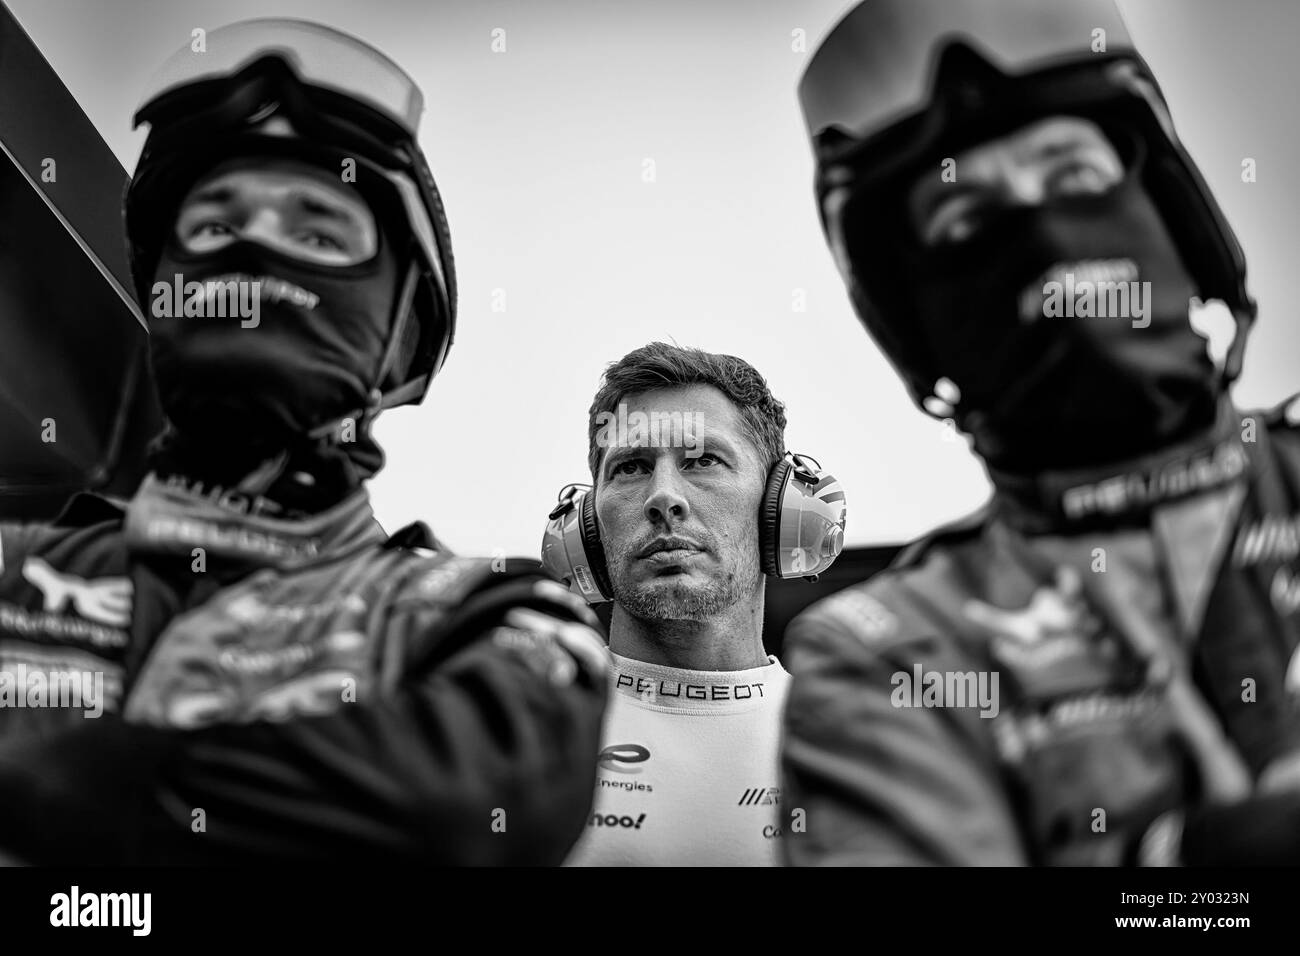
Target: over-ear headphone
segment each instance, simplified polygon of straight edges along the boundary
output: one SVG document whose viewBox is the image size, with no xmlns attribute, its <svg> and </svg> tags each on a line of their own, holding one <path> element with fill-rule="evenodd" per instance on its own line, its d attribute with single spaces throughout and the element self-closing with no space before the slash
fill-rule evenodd
<svg viewBox="0 0 1300 956">
<path fill-rule="evenodd" d="M 802 577 L 813 581 L 828 568 L 842 551 L 846 512 L 845 494 L 838 480 L 824 471 L 814 458 L 789 452 L 770 469 L 760 503 L 758 518 L 761 569 L 770 576 L 787 579 Z M 591 485 L 571 484 L 560 490 L 558 503 L 550 512 L 542 543 L 541 558 L 546 569 L 569 585 L 571 590 L 593 604 L 611 600 L 613 593 L 600 536 Z"/>
</svg>

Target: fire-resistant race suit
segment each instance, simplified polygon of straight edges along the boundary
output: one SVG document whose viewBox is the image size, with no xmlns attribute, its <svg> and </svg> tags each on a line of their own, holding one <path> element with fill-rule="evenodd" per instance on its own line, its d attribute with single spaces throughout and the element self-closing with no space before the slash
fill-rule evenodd
<svg viewBox="0 0 1300 956">
<path fill-rule="evenodd" d="M 394 61 L 358 38 L 309 21 L 258 19 L 212 29 L 202 51 L 184 45 L 150 81 L 135 121 L 150 128 L 123 205 L 132 274 L 149 331 L 151 377 L 168 425 L 149 452 L 150 477 L 125 505 L 92 496 L 75 497 L 55 526 L 0 526 L 0 852 L 31 862 L 226 862 L 384 859 L 440 863 L 559 863 L 583 828 L 593 789 L 605 679 L 605 653 L 586 607 L 535 567 L 455 558 L 416 525 L 386 537 L 373 519 L 365 484 L 384 464 L 370 425 L 383 408 L 420 402 L 448 354 L 455 332 L 455 271 L 444 207 L 419 141 L 422 91 Z M 318 228 L 268 235 L 249 223 L 287 221 L 277 200 L 247 186 L 287 181 L 329 211 L 357 199 L 374 225 L 374 244 L 333 241 L 334 257 L 313 254 Z M 243 321 L 225 303 L 235 292 L 254 309 Z M 180 229 L 186 208 L 206 210 L 197 230 Z M 221 186 L 193 199 L 203 183 Z"/>
<path fill-rule="evenodd" d="M 93 494 L 76 496 L 53 526 L 0 525 L 0 849 L 32 862 L 221 861 L 386 858 L 438 863 L 558 863 L 582 830 L 592 793 L 605 680 L 556 643 L 558 628 L 587 629 L 590 612 L 531 563 L 462 559 L 440 549 L 420 523 L 386 537 L 375 521 L 364 488 L 314 518 L 291 522 L 260 516 L 245 497 L 171 485 L 151 476 L 125 507 Z"/>
<path fill-rule="evenodd" d="M 887 572 L 817 604 L 789 626 L 786 654 L 794 677 L 784 754 L 790 806 L 806 811 L 806 831 L 785 841 L 793 863 L 853 864 L 1114 864 L 1137 861 L 1144 833 L 1177 834 L 1177 812 L 1216 795 L 1243 760 L 1254 778 L 1300 748 L 1300 432 L 1283 414 L 1240 412 L 1226 405 L 1214 436 L 1122 467 L 1044 476 L 1035 485 L 1000 481 L 992 502 L 980 515 L 913 545 Z M 1243 859 L 1285 862 L 1296 846 L 1246 845 L 1250 821 L 1236 821 Z M 1183 859 L 1206 850 L 1190 830 L 1183 839 Z"/>
<path fill-rule="evenodd" d="M 815 190 L 823 227 L 858 317 L 900 373 L 917 406 L 968 435 L 996 490 L 984 512 L 911 548 L 889 572 L 818 605 L 791 624 L 784 659 L 793 677 L 784 756 L 790 805 L 807 815 L 784 843 L 794 863 L 1300 863 L 1300 721 L 1296 711 L 1299 590 L 1300 436 L 1278 413 L 1240 413 L 1229 399 L 1255 315 L 1242 248 L 1176 132 L 1164 96 L 1112 0 L 862 0 L 834 27 L 811 58 L 798 90 L 816 162 Z M 1192 323 L 1193 302 L 1226 304 L 1238 330 L 1220 363 Z M 920 202 L 953 186 L 979 199 L 941 228 Z M 1085 295 L 1078 310 L 1055 310 L 1053 288 Z M 1053 149 L 1024 145 L 1053 129 Z M 1094 311 L 1085 296 L 1105 290 L 1108 300 Z"/>
</svg>

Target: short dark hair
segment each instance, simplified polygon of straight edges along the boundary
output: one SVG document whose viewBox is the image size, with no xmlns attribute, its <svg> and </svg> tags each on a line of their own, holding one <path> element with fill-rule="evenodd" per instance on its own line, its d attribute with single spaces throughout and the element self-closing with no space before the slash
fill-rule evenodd
<svg viewBox="0 0 1300 956">
<path fill-rule="evenodd" d="M 773 396 L 764 378 L 753 366 L 738 357 L 658 342 L 652 342 L 629 353 L 607 367 L 589 410 L 589 466 L 594 480 L 597 484 L 601 449 L 597 442 L 601 413 L 615 413 L 619 404 L 629 395 L 658 388 L 699 384 L 716 387 L 737 407 L 748 436 L 767 470 L 777 463 L 785 453 L 784 431 L 787 422 L 784 405 Z"/>
</svg>

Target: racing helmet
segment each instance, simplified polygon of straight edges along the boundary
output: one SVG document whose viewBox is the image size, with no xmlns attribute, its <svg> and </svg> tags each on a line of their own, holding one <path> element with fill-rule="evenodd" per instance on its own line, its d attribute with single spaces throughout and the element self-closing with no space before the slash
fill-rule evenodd
<svg viewBox="0 0 1300 956">
<path fill-rule="evenodd" d="M 1114 0 L 864 0 L 839 21 L 814 53 L 800 81 L 798 95 L 816 161 L 815 190 L 823 229 L 861 320 L 902 375 L 915 401 L 922 405 L 944 373 L 929 354 L 899 283 L 898 263 L 891 250 L 902 224 L 894 212 L 901 187 L 926 164 L 1050 115 L 1064 113 L 1092 119 L 1113 136 L 1135 139 L 1143 153 L 1142 179 L 1204 300 L 1220 299 L 1232 310 L 1238 328 L 1221 373 L 1225 385 L 1237 377 L 1256 306 L 1247 291 L 1244 255 L 1228 223 L 1175 132 L 1163 92 L 1131 40 Z"/>
<path fill-rule="evenodd" d="M 149 124 L 149 134 L 124 199 L 130 269 L 140 303 L 146 302 L 157 265 L 185 193 L 201 175 L 224 159 L 247 154 L 287 155 L 339 169 L 343 159 L 356 161 L 358 187 L 387 232 L 397 230 L 412 251 L 378 382 L 379 408 L 420 403 L 446 358 L 455 334 L 456 285 L 449 231 L 440 195 L 418 141 L 418 123 L 424 96 L 409 75 L 377 49 L 340 31 L 312 22 L 290 19 L 253 19 L 217 28 L 172 55 L 150 80 L 132 125 Z"/>
</svg>

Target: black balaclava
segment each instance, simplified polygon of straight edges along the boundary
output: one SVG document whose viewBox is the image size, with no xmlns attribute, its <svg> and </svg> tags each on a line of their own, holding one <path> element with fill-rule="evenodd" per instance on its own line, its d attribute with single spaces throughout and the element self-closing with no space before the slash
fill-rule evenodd
<svg viewBox="0 0 1300 956">
<path fill-rule="evenodd" d="M 325 506 L 381 467 L 383 458 L 359 412 L 371 407 L 393 320 L 408 237 L 394 237 L 377 209 L 379 239 L 377 253 L 365 262 L 345 267 L 307 263 L 256 242 L 239 241 L 207 253 L 184 252 L 173 232 L 162 250 L 154 280 L 173 290 L 178 275 L 182 284 L 227 278 L 268 279 L 262 285 L 257 326 L 239 317 L 156 317 L 152 302 L 145 304 L 150 323 L 150 351 L 160 402 L 173 429 L 160 446 L 157 470 L 179 472 L 208 481 L 235 483 L 265 460 L 287 451 L 293 456 L 292 469 L 313 473 L 315 494 Z M 332 441 L 329 435 L 309 436 L 347 416 L 356 416 L 355 433 L 346 441 Z M 338 184 L 338 172 L 320 168 L 321 180 Z M 259 159 L 252 157 L 229 165 L 256 167 Z M 290 294 L 293 286 L 309 295 Z"/>
<path fill-rule="evenodd" d="M 924 249 L 913 233 L 896 248 L 919 341 L 936 375 L 951 379 L 960 388 L 957 420 L 972 436 L 977 451 L 993 468 L 1016 474 L 1108 464 L 1181 440 L 1214 423 L 1220 387 L 1203 338 L 1191 326 L 1187 312 L 1196 287 L 1141 179 L 1141 152 L 1129 146 L 1130 158 L 1123 181 L 1102 195 L 1050 198 L 1041 205 L 1009 207 L 967 242 Z M 1146 327 L 1133 327 L 1137 318 L 1044 316 L 1044 284 L 1075 272 L 1081 280 L 1101 266 L 1137 283 L 1149 312 Z M 845 238 L 850 247 L 882 224 L 865 213 L 854 216 L 851 202 L 845 213 Z"/>
</svg>

